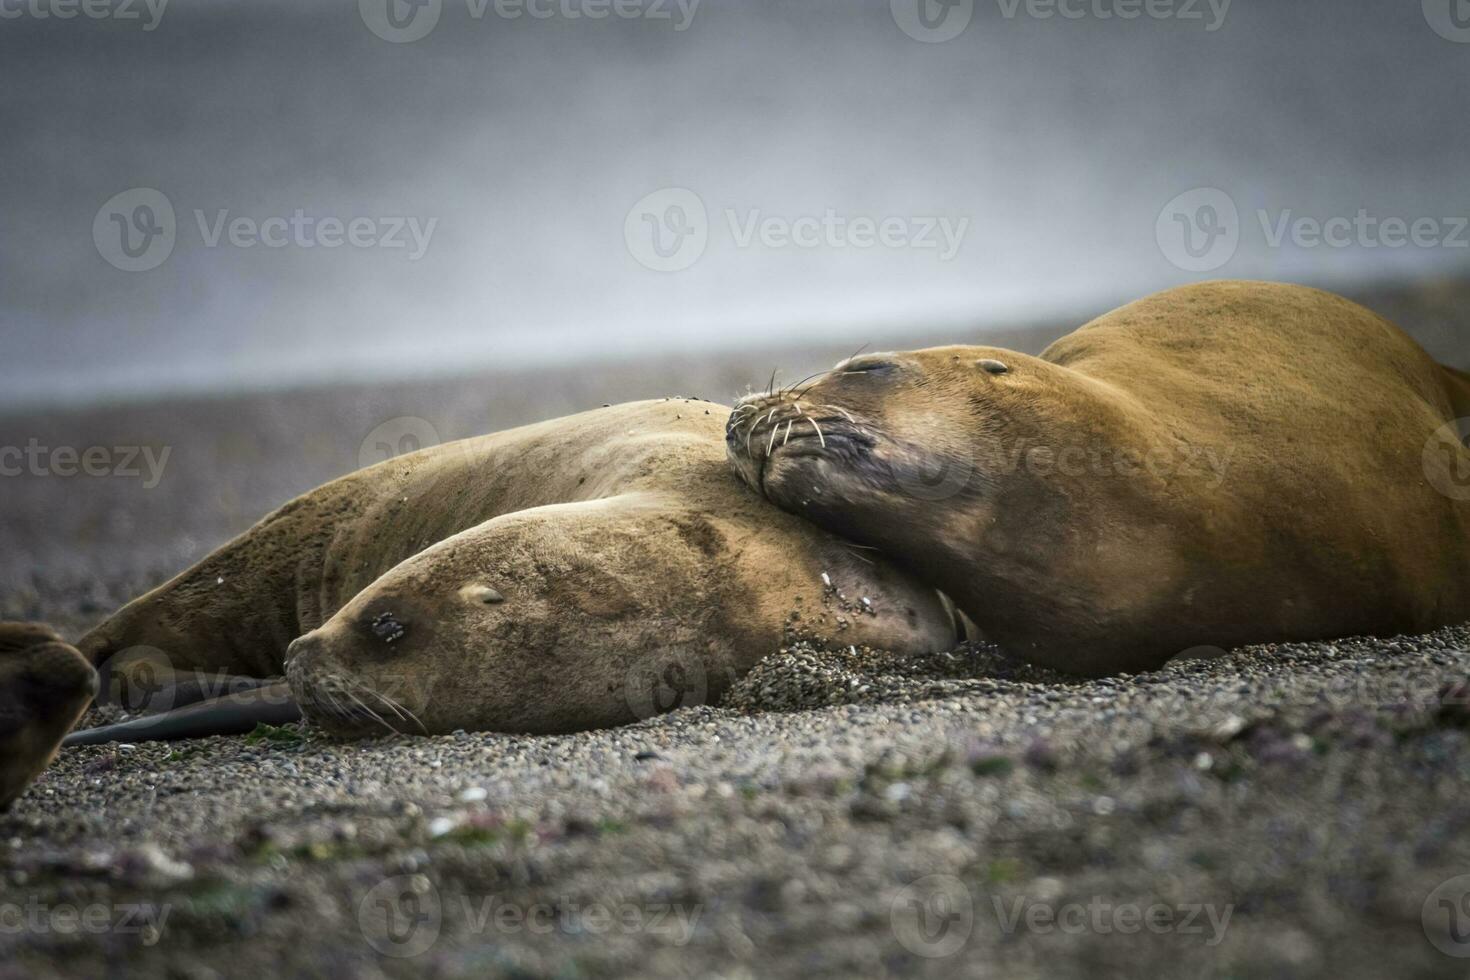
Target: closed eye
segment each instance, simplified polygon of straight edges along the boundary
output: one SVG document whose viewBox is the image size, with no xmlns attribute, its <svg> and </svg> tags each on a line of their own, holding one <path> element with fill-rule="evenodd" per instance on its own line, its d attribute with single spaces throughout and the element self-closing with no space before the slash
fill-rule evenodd
<svg viewBox="0 0 1470 980">
<path fill-rule="evenodd" d="M 893 371 L 897 366 L 894 362 L 878 360 L 871 361 L 847 362 L 838 366 L 836 372 L 840 374 L 872 374 L 887 373 Z"/>
</svg>

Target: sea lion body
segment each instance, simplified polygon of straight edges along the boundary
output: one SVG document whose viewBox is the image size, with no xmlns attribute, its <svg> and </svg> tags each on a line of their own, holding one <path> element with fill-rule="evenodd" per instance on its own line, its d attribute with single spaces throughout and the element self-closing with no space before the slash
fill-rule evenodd
<svg viewBox="0 0 1470 980">
<path fill-rule="evenodd" d="M 82 639 L 78 647 L 97 663 L 129 660 L 168 672 L 205 671 L 263 677 L 285 673 L 304 712 L 344 735 L 372 730 L 562 732 L 625 723 L 681 703 L 715 697 L 795 628 L 837 642 L 906 650 L 938 650 L 954 643 L 955 619 L 935 591 L 750 494 L 729 470 L 723 451 L 724 406 L 674 398 L 622 405 L 421 450 L 342 477 L 291 502 L 184 573 L 125 607 Z"/>
<path fill-rule="evenodd" d="M 1312 289 L 1262 283 L 1224 282 L 1185 287 L 1152 296 L 1100 317 L 1033 357 L 988 347 L 952 347 L 852 359 L 799 392 L 754 396 L 738 405 L 728 428 L 729 456 L 746 481 L 775 503 L 880 552 L 945 591 L 986 634 L 1017 656 L 1086 674 L 1150 669 L 1187 648 L 1419 631 L 1470 619 L 1470 500 L 1444 489 L 1470 475 L 1470 453 L 1458 442 L 1426 450 L 1470 408 L 1464 376 L 1438 365 L 1396 326 L 1346 299 Z M 774 426 L 784 435 L 766 452 L 764 436 Z M 798 406 L 823 432 L 803 431 Z M 792 420 L 799 437 L 783 439 Z"/>
</svg>

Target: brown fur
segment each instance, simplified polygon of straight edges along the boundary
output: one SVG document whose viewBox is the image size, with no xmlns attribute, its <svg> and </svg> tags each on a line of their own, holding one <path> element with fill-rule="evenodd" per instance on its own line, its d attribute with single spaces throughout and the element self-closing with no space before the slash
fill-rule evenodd
<svg viewBox="0 0 1470 980">
<path fill-rule="evenodd" d="M 1436 490 L 1428 467 L 1457 465 L 1470 474 L 1470 452 L 1451 446 L 1443 463 L 1424 451 L 1435 431 L 1470 412 L 1470 380 L 1435 363 L 1399 329 L 1363 308 L 1328 293 L 1284 285 L 1223 281 L 1170 290 L 1118 309 L 1055 343 L 1038 358 L 987 347 L 951 347 L 854 359 L 800 391 L 747 399 L 733 417 L 728 449 L 737 471 L 773 502 L 871 546 L 946 592 L 988 634 L 1015 653 L 1059 668 L 1091 674 L 1152 668 L 1185 648 L 1417 631 L 1470 618 L 1470 503 Z M 785 441 L 786 421 L 794 419 L 800 439 Z M 780 445 L 767 443 L 772 425 L 781 426 Z M 806 432 L 796 402 L 817 424 Z M 1002 362 L 1008 370 L 993 374 L 983 362 Z"/>
<path fill-rule="evenodd" d="M 93 699 L 97 683 L 96 673 L 76 649 L 64 643 L 48 626 L 30 623 L 0 623 L 0 811 L 7 807 L 53 759 L 61 739 Z"/>
<path fill-rule="evenodd" d="M 954 619 L 935 592 L 808 523 L 785 514 L 747 492 L 725 464 L 721 438 L 727 407 L 671 399 L 622 405 L 424 450 L 350 474 L 291 502 L 178 577 L 129 604 L 81 640 L 80 649 L 124 678 L 139 657 L 153 668 L 264 676 L 286 673 L 305 713 L 344 735 L 376 730 L 561 732 L 625 723 L 675 704 L 716 697 L 795 627 L 834 641 L 906 650 L 940 649 L 954 642 Z M 866 595 L 874 613 L 842 611 L 821 580 L 824 571 L 854 606 Z"/>
</svg>

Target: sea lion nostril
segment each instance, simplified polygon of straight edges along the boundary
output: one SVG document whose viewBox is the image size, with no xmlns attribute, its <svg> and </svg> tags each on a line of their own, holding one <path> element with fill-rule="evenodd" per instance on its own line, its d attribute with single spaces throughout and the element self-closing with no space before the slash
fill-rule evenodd
<svg viewBox="0 0 1470 980">
<path fill-rule="evenodd" d="M 370 628 L 374 635 L 385 642 L 390 644 L 402 638 L 406 633 L 406 625 L 395 618 L 393 612 L 389 611 L 380 614 L 371 621 Z"/>
</svg>

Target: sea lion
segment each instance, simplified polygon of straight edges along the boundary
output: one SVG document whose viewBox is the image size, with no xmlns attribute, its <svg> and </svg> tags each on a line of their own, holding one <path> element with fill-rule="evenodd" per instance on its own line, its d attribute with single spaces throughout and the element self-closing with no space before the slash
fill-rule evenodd
<svg viewBox="0 0 1470 980">
<path fill-rule="evenodd" d="M 62 738 L 89 705 L 97 691 L 98 678 L 94 669 L 79 653 L 46 625 L 31 623 L 0 623 L 0 811 L 4 810 L 53 759 Z"/>
<path fill-rule="evenodd" d="M 294 705 L 273 685 L 99 732 L 75 733 L 72 743 L 232 731 L 293 716 L 297 706 L 328 731 L 347 736 L 392 730 L 443 734 L 459 729 L 552 734 L 615 725 L 714 697 L 791 634 L 906 652 L 946 649 L 956 642 L 955 614 L 935 590 L 748 492 L 724 461 L 723 425 L 730 408 L 687 398 L 620 405 L 411 453 L 342 477 L 287 504 L 177 577 L 130 603 L 84 636 L 55 680 L 81 691 L 73 666 L 99 665 L 106 690 L 160 686 L 185 678 L 207 690 L 237 676 L 287 678 Z M 33 777 L 87 701 L 37 698 L 31 715 L 47 720 L 40 736 L 5 746 L 21 780 Z M 43 663 L 37 651 L 26 662 L 31 671 Z"/>
<path fill-rule="evenodd" d="M 1011 654 L 1081 675 L 1147 670 L 1188 648 L 1417 632 L 1470 619 L 1470 430 L 1470 378 L 1437 364 L 1398 327 L 1342 297 L 1303 287 L 1255 282 L 1212 282 L 1165 291 L 1107 313 L 1034 356 L 989 347 L 959 346 L 854 357 L 802 387 L 742 399 L 727 423 L 728 457 L 745 482 L 771 502 L 884 555 L 950 596 L 984 633 Z"/>
</svg>

